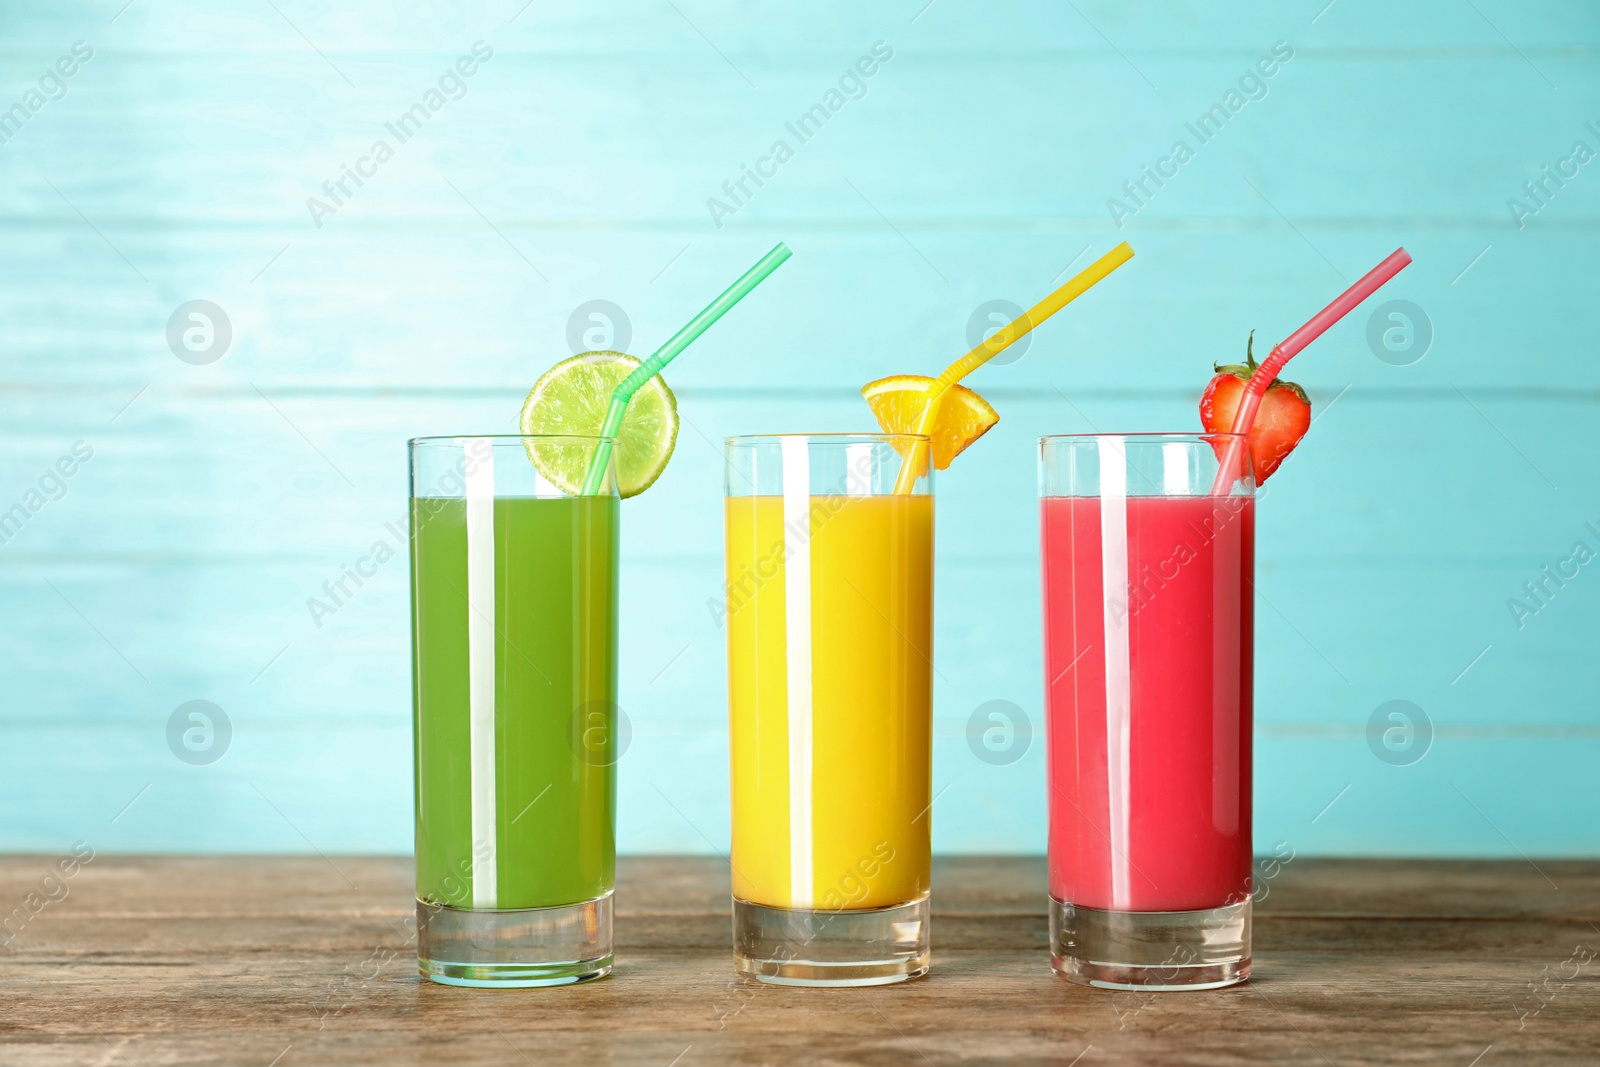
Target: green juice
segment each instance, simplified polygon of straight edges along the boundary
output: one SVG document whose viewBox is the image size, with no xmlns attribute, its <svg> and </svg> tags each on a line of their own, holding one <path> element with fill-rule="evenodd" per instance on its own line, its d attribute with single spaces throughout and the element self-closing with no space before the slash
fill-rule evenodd
<svg viewBox="0 0 1600 1067">
<path fill-rule="evenodd" d="M 603 895 L 614 887 L 618 501 L 612 496 L 552 498 L 508 497 L 470 501 L 459 497 L 420 497 L 412 499 L 412 533 L 417 897 L 424 902 L 462 908 L 526 909 L 574 904 Z M 469 512 L 476 507 L 475 543 L 469 548 Z"/>
</svg>

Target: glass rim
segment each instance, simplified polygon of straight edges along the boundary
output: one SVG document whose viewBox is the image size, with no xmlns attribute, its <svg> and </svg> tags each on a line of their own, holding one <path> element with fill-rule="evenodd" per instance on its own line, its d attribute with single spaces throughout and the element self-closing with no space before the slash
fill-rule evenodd
<svg viewBox="0 0 1600 1067">
<path fill-rule="evenodd" d="M 931 443 L 931 436 L 918 433 L 820 432 L 816 433 L 782 433 L 731 435 L 724 438 L 725 445 L 731 447 L 736 445 L 753 444 L 769 441 L 796 440 L 819 440 L 825 443 L 869 443 L 873 442 L 892 443 L 899 440 Z"/>
<path fill-rule="evenodd" d="M 1087 433 L 1043 435 L 1038 439 L 1041 445 L 1054 442 L 1085 442 L 1105 439 L 1128 440 L 1149 440 L 1162 439 L 1172 441 L 1204 441 L 1233 438 L 1244 440 L 1249 434 L 1229 431 L 1213 432 L 1206 431 L 1194 432 L 1143 431 L 1128 433 Z"/>
<path fill-rule="evenodd" d="M 617 441 L 616 437 L 601 435 L 571 434 L 478 434 L 476 435 L 435 435 L 414 437 L 407 440 L 407 445 L 413 447 L 424 445 L 453 445 L 482 440 L 487 440 L 492 442 L 561 441 L 592 443 Z"/>
</svg>

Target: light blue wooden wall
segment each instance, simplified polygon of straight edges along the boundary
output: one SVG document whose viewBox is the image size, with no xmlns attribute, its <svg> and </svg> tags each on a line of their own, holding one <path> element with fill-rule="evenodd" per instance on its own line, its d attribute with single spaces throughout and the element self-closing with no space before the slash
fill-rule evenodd
<svg viewBox="0 0 1600 1067">
<path fill-rule="evenodd" d="M 411 843 L 407 572 L 394 560 L 319 629 L 305 604 L 403 515 L 407 436 L 508 430 L 530 382 L 561 356 L 572 309 L 595 298 L 622 306 L 646 351 L 779 238 L 795 258 L 671 369 L 686 425 L 666 477 L 625 509 L 622 700 L 636 733 L 622 764 L 621 845 L 631 851 L 709 851 L 727 840 L 724 645 L 706 605 L 720 591 L 720 438 L 728 433 L 869 427 L 857 386 L 887 372 L 935 371 L 964 350 L 968 316 L 988 299 L 1031 303 L 1068 269 L 1127 237 L 1138 258 L 1035 337 L 1023 360 L 976 376 L 1004 421 L 938 483 L 936 845 L 943 850 L 1041 851 L 1045 839 L 1033 440 L 1046 431 L 1189 429 L 1211 361 L 1238 358 L 1248 329 L 1279 338 L 1399 243 L 1417 259 L 1386 295 L 1424 308 L 1435 338 L 1420 363 L 1389 365 L 1368 346 L 1366 312 L 1333 330 L 1295 365 L 1322 415 L 1263 501 L 1260 529 L 1257 843 L 1322 853 L 1573 854 L 1596 850 L 1600 564 L 1584 568 L 1520 629 L 1506 602 L 1581 540 L 1600 550 L 1595 280 L 1600 162 L 1583 167 L 1519 228 L 1506 202 L 1582 142 L 1600 151 L 1600 11 L 1578 0 L 1315 0 L 1148 4 L 678 0 L 218 4 L 111 1 L 0 7 L 0 108 L 7 108 L 80 39 L 94 56 L 0 148 L 1 510 L 81 440 L 94 454 L 0 551 L 0 848 L 215 851 L 405 851 Z M 335 214 L 315 226 L 306 204 L 479 39 L 494 57 Z M 234 339 L 220 362 L 190 366 L 168 350 L 164 327 L 179 303 L 200 297 L 226 309 Z M 1036 728 L 1031 750 L 1007 767 L 982 763 L 966 746 L 968 716 L 988 700 L 1014 701 Z M 168 750 L 167 718 L 192 698 L 225 708 L 234 737 L 220 762 L 191 767 Z M 1399 698 L 1423 708 L 1434 736 L 1420 761 L 1380 761 L 1367 741 L 1374 710 Z M 784 130 L 880 40 L 894 57 L 804 146 Z M 1281 40 L 1294 55 L 1207 145 L 1185 130 Z M 1183 137 L 1196 155 L 1119 230 L 1106 202 Z M 736 214 L 715 226 L 706 202 L 783 137 L 797 152 Z"/>
</svg>

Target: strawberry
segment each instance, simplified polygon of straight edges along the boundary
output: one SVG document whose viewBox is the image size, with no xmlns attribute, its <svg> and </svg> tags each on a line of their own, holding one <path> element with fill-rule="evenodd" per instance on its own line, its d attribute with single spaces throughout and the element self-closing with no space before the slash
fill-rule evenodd
<svg viewBox="0 0 1600 1067">
<path fill-rule="evenodd" d="M 1256 483 L 1263 484 L 1296 446 L 1309 428 L 1311 417 L 1310 401 L 1302 388 L 1295 383 L 1275 378 L 1267 388 L 1248 436 Z M 1247 382 L 1259 366 L 1253 356 L 1253 330 L 1247 343 L 1247 360 L 1245 364 L 1215 365 L 1216 375 L 1207 386 L 1200 401 L 1199 410 L 1203 426 L 1210 433 L 1230 433 Z"/>
</svg>

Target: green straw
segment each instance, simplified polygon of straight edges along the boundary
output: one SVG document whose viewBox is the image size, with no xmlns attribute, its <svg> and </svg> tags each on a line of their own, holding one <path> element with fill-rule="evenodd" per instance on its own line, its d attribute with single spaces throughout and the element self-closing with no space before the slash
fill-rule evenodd
<svg viewBox="0 0 1600 1067">
<path fill-rule="evenodd" d="M 581 495 L 592 496 L 600 492 L 613 447 L 613 441 L 619 434 L 628 404 L 639 389 L 708 328 L 760 283 L 793 253 L 780 241 L 776 246 L 675 334 L 666 343 L 615 387 L 595 451 L 581 490 Z"/>
</svg>

